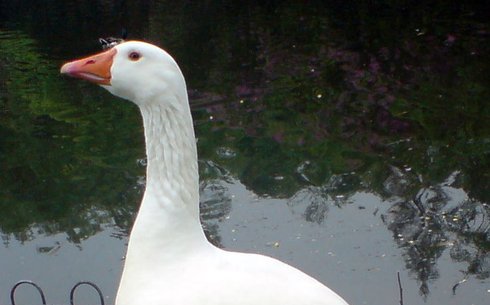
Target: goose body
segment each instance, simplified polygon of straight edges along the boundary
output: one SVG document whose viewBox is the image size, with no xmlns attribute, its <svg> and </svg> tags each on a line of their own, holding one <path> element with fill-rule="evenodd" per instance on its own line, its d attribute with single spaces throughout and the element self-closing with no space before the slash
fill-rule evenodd
<svg viewBox="0 0 490 305">
<path fill-rule="evenodd" d="M 199 183 L 196 144 L 184 77 L 174 59 L 162 49 L 147 43 L 129 40 L 102 53 L 65 64 L 61 69 L 61 73 L 84 79 L 99 84 L 115 95 L 131 101 L 138 105 L 143 118 L 148 163 L 146 190 L 135 222 L 131 232 L 124 268 L 116 299 L 116 305 L 340 305 L 348 305 L 341 297 L 318 281 L 297 269 L 267 256 L 226 251 L 215 247 L 208 242 L 203 232 L 199 218 Z"/>
</svg>

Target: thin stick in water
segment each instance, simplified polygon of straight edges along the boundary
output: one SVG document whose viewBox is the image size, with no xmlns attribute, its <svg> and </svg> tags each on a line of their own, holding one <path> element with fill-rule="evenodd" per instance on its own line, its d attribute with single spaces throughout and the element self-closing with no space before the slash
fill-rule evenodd
<svg viewBox="0 0 490 305">
<path fill-rule="evenodd" d="M 400 272 L 397 272 L 397 277 L 399 289 L 400 299 L 400 305 L 403 305 L 403 291 L 400 278 Z"/>
</svg>

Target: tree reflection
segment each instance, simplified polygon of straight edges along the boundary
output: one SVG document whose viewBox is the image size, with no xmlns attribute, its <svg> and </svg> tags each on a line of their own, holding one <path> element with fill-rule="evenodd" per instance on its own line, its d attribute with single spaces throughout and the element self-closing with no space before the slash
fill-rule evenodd
<svg viewBox="0 0 490 305">
<path fill-rule="evenodd" d="M 204 231 L 208 240 L 216 246 L 222 247 L 220 234 L 219 233 L 219 224 L 229 213 L 231 209 L 231 200 L 230 196 L 227 192 L 227 189 L 222 185 L 220 180 L 208 180 L 201 183 L 200 192 L 201 199 L 200 206 L 201 208 L 200 213 Z"/>
<path fill-rule="evenodd" d="M 288 200 L 288 204 L 293 212 L 294 213 L 298 213 L 303 215 L 306 221 L 321 224 L 326 220 L 330 206 L 334 206 L 339 207 L 345 204 L 348 199 L 355 193 L 359 191 L 359 177 L 354 173 L 345 173 L 347 174 L 336 175 L 332 175 L 326 184 L 319 187 L 310 186 L 300 190 L 290 198 Z"/>
<path fill-rule="evenodd" d="M 468 263 L 468 268 L 463 274 L 473 274 L 480 278 L 486 278 L 490 276 L 488 262 L 490 255 L 488 248 L 490 237 L 490 210 L 486 204 L 467 198 L 464 192 L 459 188 L 457 179 L 460 173 L 455 172 L 443 183 L 422 188 L 410 197 L 410 189 L 406 187 L 407 174 L 401 175 L 397 172 L 388 179 L 392 188 L 394 184 L 400 184 L 397 190 L 404 189 L 406 194 L 394 194 L 398 200 L 390 209 L 384 220 L 397 242 L 405 251 L 405 259 L 407 268 L 412 271 L 420 282 L 420 294 L 426 298 L 430 292 L 429 283 L 439 276 L 436 264 L 438 259 L 445 251 L 449 251 L 451 258 L 457 261 L 464 261 Z"/>
</svg>

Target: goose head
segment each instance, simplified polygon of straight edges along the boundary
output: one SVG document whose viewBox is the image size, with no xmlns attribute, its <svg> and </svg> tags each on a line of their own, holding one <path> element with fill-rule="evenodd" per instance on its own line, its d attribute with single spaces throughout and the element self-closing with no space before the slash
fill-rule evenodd
<svg viewBox="0 0 490 305">
<path fill-rule="evenodd" d="M 140 106 L 157 101 L 174 101 L 174 98 L 164 99 L 165 96 L 178 96 L 177 100 L 188 100 L 181 95 L 186 96 L 185 82 L 181 72 L 175 61 L 167 52 L 156 46 L 140 41 L 129 41 L 120 44 L 106 51 L 64 64 L 59 72 L 70 76 L 83 79 L 100 85 L 116 96 L 132 101 Z"/>
</svg>

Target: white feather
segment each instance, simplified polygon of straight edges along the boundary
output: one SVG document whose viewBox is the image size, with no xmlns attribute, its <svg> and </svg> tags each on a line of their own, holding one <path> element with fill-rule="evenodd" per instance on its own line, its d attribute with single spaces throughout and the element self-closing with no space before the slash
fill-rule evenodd
<svg viewBox="0 0 490 305">
<path fill-rule="evenodd" d="M 103 86 L 114 94 L 134 102 L 139 106 L 143 118 L 148 162 L 146 191 L 136 220 L 131 233 L 124 269 L 115 305 L 298 305 L 347 305 L 342 298 L 318 281 L 295 268 L 272 258 L 260 255 L 224 251 L 213 246 L 205 238 L 199 219 L 199 189 L 196 144 L 184 77 L 172 57 L 158 47 L 146 43 L 131 41 L 115 46 L 116 52 L 111 70 L 111 86 Z M 132 52 L 138 52 L 142 57 L 134 62 L 127 57 Z"/>
</svg>

